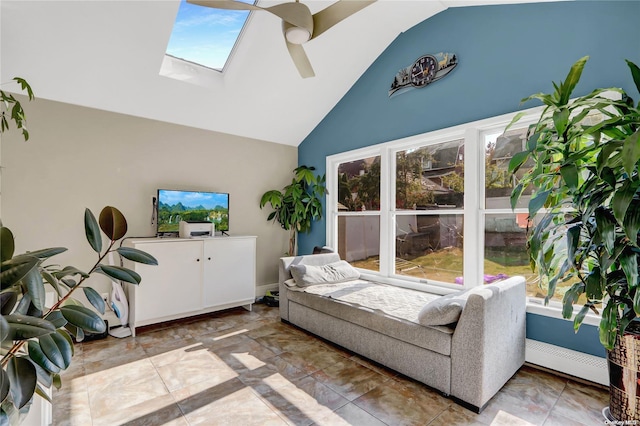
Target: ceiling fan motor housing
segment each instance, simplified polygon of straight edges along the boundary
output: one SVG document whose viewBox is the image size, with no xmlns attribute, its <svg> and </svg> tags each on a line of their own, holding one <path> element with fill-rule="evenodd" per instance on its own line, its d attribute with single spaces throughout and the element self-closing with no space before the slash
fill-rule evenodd
<svg viewBox="0 0 640 426">
<path fill-rule="evenodd" d="M 282 4 L 283 8 L 286 7 L 286 12 L 281 15 L 283 22 L 283 31 L 287 40 L 291 43 L 296 44 L 302 44 L 312 39 L 314 26 L 313 17 L 308 7 L 304 4 L 298 2 Z"/>
</svg>

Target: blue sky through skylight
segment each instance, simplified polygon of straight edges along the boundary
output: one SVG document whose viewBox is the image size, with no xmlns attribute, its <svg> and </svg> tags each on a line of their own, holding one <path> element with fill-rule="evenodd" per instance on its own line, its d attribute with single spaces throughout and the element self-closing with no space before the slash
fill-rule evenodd
<svg viewBox="0 0 640 426">
<path fill-rule="evenodd" d="M 193 5 L 182 0 L 172 32 L 166 53 L 172 56 L 218 70 L 222 70 L 228 58 L 248 16 L 249 11 L 241 11 L 217 9 Z M 254 4 L 252 0 L 242 0 L 243 2 Z"/>
</svg>

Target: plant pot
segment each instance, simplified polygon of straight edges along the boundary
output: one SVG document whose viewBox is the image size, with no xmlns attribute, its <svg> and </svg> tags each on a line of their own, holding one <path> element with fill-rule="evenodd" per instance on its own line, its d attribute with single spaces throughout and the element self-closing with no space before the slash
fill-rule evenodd
<svg viewBox="0 0 640 426">
<path fill-rule="evenodd" d="M 634 321 L 627 328 L 622 339 L 618 336 L 614 349 L 607 354 L 610 383 L 610 399 L 609 408 L 610 416 L 615 420 L 632 424 L 640 423 L 640 322 Z"/>
</svg>

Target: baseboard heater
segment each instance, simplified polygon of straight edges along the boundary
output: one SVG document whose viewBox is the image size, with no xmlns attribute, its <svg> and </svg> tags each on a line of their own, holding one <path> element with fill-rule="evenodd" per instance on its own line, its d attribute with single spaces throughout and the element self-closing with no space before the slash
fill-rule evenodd
<svg viewBox="0 0 640 426">
<path fill-rule="evenodd" d="M 529 363 L 537 365 L 569 375 L 593 382 L 608 386 L 609 382 L 607 362 L 606 358 L 599 357 L 550 344 L 534 340 L 526 339 L 526 346 L 525 361 Z"/>
</svg>

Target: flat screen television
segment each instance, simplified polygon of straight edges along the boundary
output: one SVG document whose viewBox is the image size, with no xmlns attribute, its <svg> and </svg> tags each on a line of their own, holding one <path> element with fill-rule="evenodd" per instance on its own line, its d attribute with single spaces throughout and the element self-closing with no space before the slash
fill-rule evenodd
<svg viewBox="0 0 640 426">
<path fill-rule="evenodd" d="M 214 222 L 216 231 L 229 232 L 229 193 L 193 191 L 159 189 L 157 195 L 157 235 L 178 234 L 180 221 L 194 222 Z"/>
</svg>

